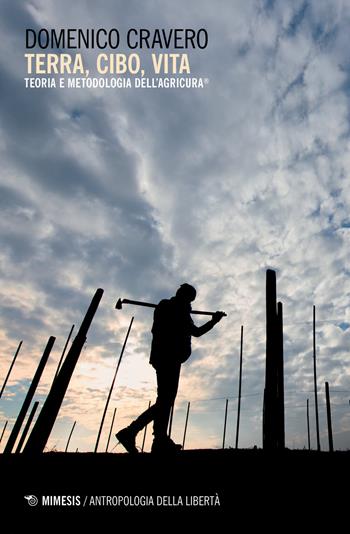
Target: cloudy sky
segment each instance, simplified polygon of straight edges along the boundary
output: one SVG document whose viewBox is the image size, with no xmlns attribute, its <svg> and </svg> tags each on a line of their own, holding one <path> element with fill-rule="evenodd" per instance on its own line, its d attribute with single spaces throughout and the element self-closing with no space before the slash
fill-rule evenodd
<svg viewBox="0 0 350 534">
<path fill-rule="evenodd" d="M 306 400 L 310 398 L 311 440 L 315 448 L 312 360 L 312 305 L 316 304 L 321 447 L 327 447 L 324 381 L 330 381 L 335 448 L 350 448 L 350 331 L 349 234 L 350 230 L 349 45 L 350 0 L 222 0 L 219 6 L 208 0 L 91 1 L 2 0 L 0 21 L 1 41 L 1 97 L 0 101 L 1 201 L 1 381 L 5 376 L 20 339 L 24 343 L 0 405 L 1 427 L 9 420 L 2 447 L 16 417 L 49 335 L 57 338 L 36 396 L 42 406 L 72 323 L 78 327 L 96 289 L 101 286 L 105 292 L 47 447 L 63 450 L 73 421 L 77 422 L 70 449 L 92 450 L 119 353 L 132 313 L 135 320 L 108 413 L 100 448 L 104 450 L 113 409 L 117 407 L 116 429 L 130 422 L 155 396 L 155 376 L 148 363 L 152 311 L 128 307 L 118 312 L 113 307 L 118 296 L 155 301 L 170 296 L 184 280 L 198 287 L 196 308 L 223 309 L 229 315 L 213 331 L 193 343 L 193 357 L 184 365 L 174 420 L 174 437 L 181 442 L 187 403 L 191 401 L 187 447 L 221 447 L 225 402 L 229 398 L 227 446 L 234 446 L 237 404 L 240 325 L 245 327 L 240 446 L 260 446 L 265 363 L 265 268 L 277 269 L 279 298 L 284 304 L 286 446 L 298 448 L 306 446 Z M 192 74 L 210 79 L 204 89 L 25 90 L 25 28 L 57 28 L 173 28 L 206 28 L 210 37 L 207 50 L 189 52 Z M 84 52 L 87 61 L 93 61 L 97 52 Z"/>
</svg>

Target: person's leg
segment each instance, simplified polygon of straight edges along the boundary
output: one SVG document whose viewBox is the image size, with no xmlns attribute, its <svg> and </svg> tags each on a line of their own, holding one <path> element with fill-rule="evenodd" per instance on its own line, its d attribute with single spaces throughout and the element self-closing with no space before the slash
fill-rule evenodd
<svg viewBox="0 0 350 534">
<path fill-rule="evenodd" d="M 138 432 L 153 420 L 154 437 L 159 440 L 163 440 L 167 438 L 167 429 L 171 408 L 174 403 L 177 393 L 180 374 L 181 364 L 173 364 L 173 365 L 162 366 L 156 369 L 157 377 L 157 398 L 156 403 L 144 412 L 134 421 L 127 427 L 120 430 L 116 435 L 116 437 L 129 453 L 138 453 L 135 443 L 136 436 Z"/>
<path fill-rule="evenodd" d="M 132 422 L 129 426 L 122 429 L 115 436 L 128 452 L 133 453 L 138 453 L 135 442 L 137 433 L 141 430 L 154 419 L 156 410 L 156 405 L 153 405 L 142 413 L 136 420 Z"/>
<path fill-rule="evenodd" d="M 174 404 L 178 388 L 180 374 L 181 364 L 174 364 L 171 366 L 163 366 L 156 369 L 157 373 L 157 397 L 154 414 L 154 435 L 155 439 L 165 439 L 167 436 L 167 430 L 171 408 Z"/>
<path fill-rule="evenodd" d="M 154 420 L 156 409 L 156 404 L 155 404 L 151 406 L 146 410 L 132 422 L 129 426 L 129 428 L 133 430 L 136 434 L 140 431 L 146 426 L 153 420 Z"/>
</svg>

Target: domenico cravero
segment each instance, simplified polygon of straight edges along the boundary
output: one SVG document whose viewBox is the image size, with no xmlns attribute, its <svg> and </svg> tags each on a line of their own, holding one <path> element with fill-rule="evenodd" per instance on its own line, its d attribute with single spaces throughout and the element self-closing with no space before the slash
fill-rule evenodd
<svg viewBox="0 0 350 534">
<path fill-rule="evenodd" d="M 206 29 L 180 28 L 161 29 L 133 28 L 128 29 L 125 35 L 116 28 L 107 29 L 105 28 L 94 28 L 90 29 L 72 28 L 50 29 L 44 28 L 36 29 L 28 28 L 26 31 L 26 49 L 32 49 L 36 47 L 43 49 L 92 49 L 96 48 L 103 49 L 117 49 L 121 44 L 125 45 L 130 49 L 196 49 L 194 48 L 205 49 L 208 45 L 208 33 Z"/>
</svg>

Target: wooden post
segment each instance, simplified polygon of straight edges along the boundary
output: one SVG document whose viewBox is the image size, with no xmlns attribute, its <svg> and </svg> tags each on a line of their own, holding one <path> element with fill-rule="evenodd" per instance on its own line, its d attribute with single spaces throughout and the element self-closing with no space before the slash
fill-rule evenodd
<svg viewBox="0 0 350 534">
<path fill-rule="evenodd" d="M 314 385 L 315 407 L 316 427 L 317 449 L 319 452 L 321 449 L 320 443 L 319 422 L 318 402 L 317 383 L 316 359 L 316 309 L 314 304 L 313 309 L 313 363 Z"/>
<path fill-rule="evenodd" d="M 186 418 L 184 432 L 183 438 L 182 449 L 183 451 L 185 448 L 185 443 L 187 430 L 188 422 L 190 407 L 190 402 L 188 402 Z"/>
<path fill-rule="evenodd" d="M 148 425 L 146 425 L 144 429 L 143 439 L 142 443 L 141 452 L 145 451 L 144 450 L 145 441 L 146 437 L 147 429 Z M 149 401 L 148 408 L 149 409 L 151 405 L 151 401 Z"/>
<path fill-rule="evenodd" d="M 120 365 L 125 349 L 131 329 L 133 323 L 134 317 L 132 317 L 129 326 L 124 342 L 119 358 L 114 376 L 112 381 L 107 399 L 102 417 L 95 446 L 94 452 L 96 453 L 98 449 L 99 442 L 103 426 L 105 417 L 107 411 L 111 396 L 114 386 L 115 381 Z"/>
<path fill-rule="evenodd" d="M 4 427 L 2 431 L 0 439 L 0 444 L 1 442 L 3 437 L 8 423 L 8 420 L 6 420 Z"/>
<path fill-rule="evenodd" d="M 74 325 L 75 327 L 74 323 L 72 326 L 69 334 L 64 347 L 58 364 L 54 378 L 54 380 L 55 380 L 57 376 L 63 360 L 67 347 L 74 329 Z"/>
<path fill-rule="evenodd" d="M 310 431 L 309 414 L 309 399 L 307 399 L 307 425 L 308 443 L 308 450 L 311 450 Z"/>
<path fill-rule="evenodd" d="M 28 439 L 23 453 L 33 454 L 43 452 L 58 414 L 72 375 L 84 344 L 86 341 L 87 334 L 103 294 L 103 289 L 97 289 L 81 325 L 77 335 L 72 344 L 57 376 L 52 385 L 48 395 L 34 427 Z"/>
<path fill-rule="evenodd" d="M 16 441 L 27 412 L 28 409 L 31 403 L 41 376 L 43 372 L 52 348 L 56 338 L 51 336 L 49 339 L 30 386 L 14 426 L 7 442 L 4 452 L 6 455 L 11 453 Z"/>
<path fill-rule="evenodd" d="M 235 446 L 236 450 L 238 448 L 239 432 L 240 417 L 241 399 L 241 392 L 242 376 L 242 372 L 243 350 L 243 324 L 241 327 L 241 331 L 240 352 L 240 356 L 239 377 L 239 383 L 238 402 L 237 415 L 236 436 L 236 441 Z"/>
<path fill-rule="evenodd" d="M 283 449 L 285 445 L 284 399 L 283 358 L 283 310 L 282 303 L 277 303 L 276 278 L 276 272 L 268 268 L 266 275 L 266 367 L 264 397 L 263 414 L 263 448 L 271 450 Z"/>
<path fill-rule="evenodd" d="M 20 453 L 26 437 L 28 433 L 30 426 L 36 412 L 39 403 L 37 400 L 33 405 L 31 412 L 29 416 L 26 424 L 16 449 L 16 454 Z"/>
<path fill-rule="evenodd" d="M 72 428 L 69 435 L 65 449 L 65 454 L 68 450 L 69 445 L 71 438 L 72 434 L 76 425 L 76 421 L 74 421 Z"/>
<path fill-rule="evenodd" d="M 225 415 L 224 420 L 223 440 L 222 449 L 226 448 L 225 447 L 226 430 L 227 422 L 228 403 L 228 399 L 226 399 Z"/>
<path fill-rule="evenodd" d="M 171 408 L 170 415 L 169 423 L 168 434 L 169 438 L 171 438 L 172 428 L 173 417 L 174 409 L 174 403 Z"/>
<path fill-rule="evenodd" d="M 334 452 L 333 443 L 332 420 L 331 415 L 331 407 L 330 400 L 329 387 L 329 383 L 325 382 L 326 401 L 327 411 L 327 420 L 328 430 L 329 448 L 329 452 Z"/>
<path fill-rule="evenodd" d="M 106 446 L 106 453 L 108 452 L 108 448 L 109 446 L 110 440 L 112 433 L 114 424 L 115 416 L 117 408 L 114 408 L 114 411 L 111 424 L 108 438 Z"/>
<path fill-rule="evenodd" d="M 277 430 L 276 436 L 277 440 L 277 448 L 281 450 L 285 449 L 285 424 L 284 401 L 284 359 L 283 336 L 283 304 L 279 301 L 277 304 L 277 330 L 276 334 L 277 356 L 276 368 L 277 372 L 277 396 L 276 400 Z"/>
<path fill-rule="evenodd" d="M 15 362 L 19 352 L 22 345 L 23 341 L 20 341 L 14 356 L 8 372 L 0 392 L 0 399 L 2 395 L 7 383 L 8 379 L 10 375 Z"/>
<path fill-rule="evenodd" d="M 268 269 L 266 273 L 266 366 L 265 379 L 264 400 L 263 423 L 263 449 L 271 449 L 275 448 L 275 423 L 276 419 L 275 414 L 275 348 L 274 344 L 276 327 L 276 275 L 275 271 Z"/>
</svg>

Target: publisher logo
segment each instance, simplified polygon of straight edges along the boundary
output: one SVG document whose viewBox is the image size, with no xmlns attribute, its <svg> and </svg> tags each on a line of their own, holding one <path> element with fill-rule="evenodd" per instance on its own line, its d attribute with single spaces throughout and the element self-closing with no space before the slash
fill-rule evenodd
<svg viewBox="0 0 350 534">
<path fill-rule="evenodd" d="M 38 500 L 36 496 L 32 495 L 27 495 L 23 497 L 28 501 L 29 506 L 37 506 L 38 502 Z"/>
</svg>

